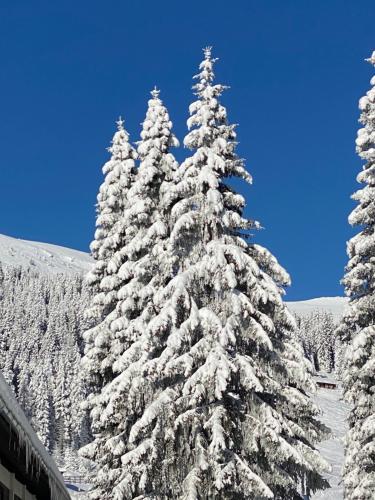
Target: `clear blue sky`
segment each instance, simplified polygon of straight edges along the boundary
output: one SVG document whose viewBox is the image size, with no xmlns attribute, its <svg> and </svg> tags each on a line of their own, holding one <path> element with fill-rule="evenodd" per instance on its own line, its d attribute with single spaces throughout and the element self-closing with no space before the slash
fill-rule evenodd
<svg viewBox="0 0 375 500">
<path fill-rule="evenodd" d="M 188 105 L 191 101 L 191 79 L 202 56 L 201 48 L 209 43 L 220 60 L 217 65 L 218 80 L 232 86 L 223 98 L 231 121 L 239 124 L 239 150 L 254 178 L 254 186 L 244 188 L 248 204 L 248 214 L 261 222 L 265 229 L 256 235 L 256 241 L 270 248 L 292 276 L 293 284 L 288 294 L 288 300 L 343 294 L 339 283 L 346 260 L 345 245 L 352 232 L 347 223 L 347 217 L 353 205 L 349 196 L 356 188 L 355 176 L 362 166 L 353 149 L 358 122 L 357 100 L 369 87 L 372 68 L 363 61 L 375 49 L 374 0 L 349 1 L 337 0 L 302 1 L 298 0 L 166 1 L 124 0 L 59 2 L 0 0 L 0 159 L 1 165 L 0 232 L 25 239 L 44 241 L 86 250 L 93 235 L 95 198 L 102 179 L 101 170 L 117 116 L 123 115 L 133 140 L 137 140 L 150 89 L 157 84 L 174 122 L 176 134 L 181 140 L 185 134 Z"/>
</svg>

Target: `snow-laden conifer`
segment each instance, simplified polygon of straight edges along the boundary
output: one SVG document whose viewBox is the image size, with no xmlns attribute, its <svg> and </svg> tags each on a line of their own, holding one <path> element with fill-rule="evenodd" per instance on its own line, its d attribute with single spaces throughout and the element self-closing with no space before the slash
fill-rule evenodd
<svg viewBox="0 0 375 500">
<path fill-rule="evenodd" d="M 92 303 L 86 312 L 89 328 L 84 334 L 85 350 L 82 362 L 84 378 L 86 382 L 88 395 L 85 401 L 85 409 L 90 412 L 93 432 L 100 417 L 100 410 L 98 406 L 98 398 L 103 387 L 112 381 L 114 377 L 112 365 L 114 360 L 111 355 L 110 347 L 113 341 L 113 335 L 111 329 L 111 321 L 116 315 L 116 307 L 118 303 L 117 293 L 123 282 L 119 275 L 119 269 L 126 259 L 122 252 L 123 247 L 135 236 L 136 228 L 128 226 L 124 216 L 127 205 L 128 192 L 132 185 L 137 173 L 135 161 L 137 157 L 136 151 L 129 141 L 129 137 L 121 119 L 117 123 L 118 129 L 113 138 L 110 149 L 111 157 L 103 168 L 105 179 L 99 190 L 95 238 L 91 246 L 92 254 L 95 261 L 93 269 L 88 276 L 88 281 L 93 291 Z M 97 449 L 101 447 L 101 441 L 96 437 L 91 447 Z M 92 454 L 83 448 L 81 455 L 91 460 Z"/>
<path fill-rule="evenodd" d="M 114 478 L 116 483 L 112 493 L 113 499 L 232 499 L 301 498 L 302 483 L 310 490 L 326 486 L 320 474 L 325 464 L 313 444 L 323 436 L 323 429 L 316 419 L 317 411 L 306 394 L 314 386 L 300 349 L 292 342 L 289 334 L 295 323 L 282 302 L 283 287 L 290 279 L 267 249 L 246 242 L 247 231 L 256 228 L 258 224 L 243 218 L 244 198 L 227 185 L 228 178 L 235 177 L 250 181 L 250 176 L 236 153 L 236 128 L 227 122 L 226 110 L 218 101 L 225 87 L 214 83 L 213 63 L 210 49 L 206 49 L 195 89 L 198 98 L 190 107 L 189 132 L 183 144 L 193 152 L 181 166 L 181 179 L 167 191 L 165 203 L 171 206 L 171 234 L 169 240 L 169 251 L 174 258 L 173 275 L 164 288 L 154 295 L 153 306 L 157 314 L 147 320 L 141 337 L 137 337 L 137 357 L 130 349 L 123 353 L 119 366 L 123 370 L 115 386 L 121 385 L 125 399 L 109 398 L 105 419 L 116 412 L 122 432 L 110 444 L 113 453 L 118 456 L 118 470 L 108 472 L 108 485 Z"/>
<path fill-rule="evenodd" d="M 124 220 L 128 227 L 133 226 L 136 230 L 133 237 L 122 250 L 127 259 L 118 271 L 123 283 L 118 293 L 117 316 L 111 324 L 111 329 L 115 336 L 111 349 L 116 360 L 137 339 L 154 314 L 153 297 L 170 276 L 172 271 L 172 258 L 167 251 L 167 238 L 169 234 L 169 213 L 165 198 L 176 180 L 178 164 L 169 149 L 180 145 L 172 132 L 172 124 L 168 111 L 159 97 L 160 91 L 155 88 L 151 94 L 145 119 L 142 124 L 141 139 L 137 144 L 137 151 L 140 162 L 135 182 L 128 192 L 127 208 L 124 213 Z M 114 367 L 121 372 L 119 360 Z"/>
<path fill-rule="evenodd" d="M 71 456 L 75 456 L 79 447 L 86 443 L 89 428 L 86 416 L 81 410 L 80 405 L 85 393 L 80 373 L 82 338 L 84 327 L 83 312 L 89 301 L 88 288 L 80 276 L 48 275 L 40 274 L 39 270 L 4 265 L 0 281 L 0 323 L 2 355 L 0 359 L 0 370 L 7 375 L 8 381 L 17 399 L 40 439 L 53 454 L 55 459 L 63 465 L 65 455 L 69 451 Z"/>
<path fill-rule="evenodd" d="M 375 75 L 371 81 L 372 88 L 359 100 L 359 107 L 361 112 L 360 121 L 363 127 L 359 129 L 356 144 L 357 153 L 365 163 L 356 180 L 364 186 L 351 197 L 358 203 L 348 219 L 351 225 L 360 227 L 360 231 L 348 242 L 347 249 L 349 260 L 343 282 L 346 292 L 350 299 L 349 306 L 340 326 L 339 333 L 344 341 L 350 342 L 346 355 L 346 365 L 344 373 L 344 391 L 346 400 L 353 405 L 349 417 L 349 429 L 346 442 L 346 455 L 344 469 L 345 498 L 349 500 L 369 500 L 374 498 L 375 484 L 375 397 L 374 393 L 375 381 L 375 207 Z M 375 66 L 375 51 L 368 61 Z"/>
<path fill-rule="evenodd" d="M 298 326 L 295 332 L 296 339 L 303 349 L 305 357 L 310 360 L 315 371 L 332 372 L 336 367 L 336 350 L 339 354 L 340 349 L 340 345 L 335 335 L 335 331 L 337 327 L 330 312 L 315 310 L 307 316 L 296 316 Z"/>
<path fill-rule="evenodd" d="M 133 394 L 131 387 L 132 380 L 142 375 L 142 365 L 140 361 L 142 350 L 140 339 L 147 326 L 156 313 L 155 305 L 153 299 L 159 288 L 167 283 L 173 271 L 173 260 L 168 251 L 169 221 L 169 211 L 164 199 L 175 181 L 177 173 L 177 163 L 169 149 L 179 144 L 172 132 L 172 124 L 167 110 L 159 97 L 159 92 L 156 88 L 152 92 L 137 149 L 140 162 L 136 177 L 127 194 L 127 201 L 122 219 L 127 228 L 136 228 L 132 238 L 127 241 L 120 251 L 123 263 L 117 273 L 123 285 L 118 289 L 116 310 L 112 314 L 110 326 L 113 339 L 110 346 L 111 357 L 114 361 L 113 368 L 118 375 L 103 389 L 92 413 L 95 438 L 94 442 L 85 448 L 85 454 L 95 460 L 98 465 L 98 470 L 95 483 L 96 487 L 92 499 L 134 498 L 121 488 L 123 481 L 127 479 L 128 471 L 123 459 L 133 447 L 129 442 L 129 423 L 140 415 L 144 410 L 144 400 L 146 393 Z M 119 259 L 116 252 L 110 262 L 115 262 Z"/>
<path fill-rule="evenodd" d="M 117 123 L 118 129 L 114 135 L 110 149 L 111 159 L 103 166 L 104 181 L 100 188 L 98 196 L 96 228 L 94 240 L 90 247 L 95 262 L 92 271 L 87 275 L 87 280 L 93 290 L 94 296 L 91 305 L 85 314 L 93 327 L 86 331 L 84 337 L 86 344 L 84 361 L 85 375 L 88 382 L 92 387 L 93 392 L 97 391 L 112 378 L 112 362 L 108 354 L 111 341 L 110 324 L 110 314 L 115 310 L 117 303 L 117 291 L 121 284 L 121 280 L 118 275 L 118 270 L 122 262 L 120 255 L 115 266 L 113 256 L 118 254 L 131 236 L 128 232 L 123 220 L 123 216 L 127 201 L 127 194 L 134 180 L 136 173 L 135 161 L 138 155 L 129 141 L 129 135 L 123 125 L 123 120 L 119 119 Z"/>
</svg>

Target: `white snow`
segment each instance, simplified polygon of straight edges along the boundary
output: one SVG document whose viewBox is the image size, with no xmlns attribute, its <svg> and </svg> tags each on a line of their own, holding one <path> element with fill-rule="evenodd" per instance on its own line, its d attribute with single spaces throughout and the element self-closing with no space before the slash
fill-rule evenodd
<svg viewBox="0 0 375 500">
<path fill-rule="evenodd" d="M 64 484 L 63 479 L 54 462 L 42 444 L 29 423 L 23 411 L 17 402 L 8 385 L 0 372 L 0 410 L 7 418 L 17 433 L 21 442 L 25 445 L 27 451 L 26 456 L 30 463 L 24 464 L 28 467 L 31 463 L 31 458 L 35 457 L 44 469 L 48 477 L 51 491 L 51 500 L 66 500 L 70 498 Z"/>
<path fill-rule="evenodd" d="M 12 266 L 21 266 L 27 268 L 34 269 L 47 274 L 66 273 L 72 274 L 85 273 L 91 268 L 93 261 L 88 253 L 83 252 L 51 244 L 22 240 L 0 234 L 0 263 Z"/>
<path fill-rule="evenodd" d="M 311 312 L 319 310 L 332 313 L 335 320 L 337 320 L 341 318 L 349 300 L 345 297 L 322 297 L 301 301 L 296 301 L 286 302 L 287 306 L 292 312 L 297 314 L 303 316 L 309 315 Z"/>
<path fill-rule="evenodd" d="M 332 488 L 319 492 L 312 496 L 312 500 L 343 500 L 343 488 L 341 471 L 344 458 L 344 453 L 343 438 L 347 429 L 347 424 L 346 420 L 349 408 L 347 404 L 342 401 L 342 389 L 339 381 L 335 380 L 330 376 L 328 380 L 339 384 L 336 390 L 319 388 L 314 399 L 322 412 L 321 421 L 331 429 L 332 433 L 330 438 L 320 443 L 318 447 L 323 456 L 330 464 L 332 468 L 332 472 L 325 474 Z"/>
</svg>

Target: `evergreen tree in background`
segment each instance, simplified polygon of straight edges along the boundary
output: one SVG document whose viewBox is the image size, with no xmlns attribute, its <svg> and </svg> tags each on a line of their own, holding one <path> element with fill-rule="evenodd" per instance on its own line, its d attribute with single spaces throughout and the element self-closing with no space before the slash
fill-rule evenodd
<svg viewBox="0 0 375 500">
<path fill-rule="evenodd" d="M 77 449 L 88 441 L 89 428 L 86 414 L 80 408 L 86 392 L 80 372 L 80 363 L 82 352 L 82 334 L 85 327 L 83 312 L 89 303 L 89 292 L 81 276 L 43 275 L 34 270 L 4 266 L 0 275 L 0 330 L 1 346 L 0 369 L 6 377 L 27 417 L 41 440 L 59 463 L 69 469 L 72 460 L 76 461 Z"/>
<path fill-rule="evenodd" d="M 49 387 L 49 384 L 52 379 L 52 370 L 46 370 L 46 366 L 44 363 L 42 371 L 40 365 L 36 368 L 35 373 L 28 388 L 32 395 L 32 399 L 35 406 L 35 412 L 32 418 L 33 426 L 45 447 L 51 454 L 54 438 L 55 430 L 54 425 L 52 399 L 52 392 Z"/>
<path fill-rule="evenodd" d="M 332 314 L 324 311 L 316 310 L 305 316 L 296 315 L 297 323 L 297 327 L 295 334 L 297 341 L 303 349 L 305 357 L 311 362 L 315 371 L 333 372 L 336 368 L 337 357 L 340 356 L 341 349 L 341 345 L 335 333 L 336 327 Z M 341 365 L 341 360 L 337 363 Z"/>
<path fill-rule="evenodd" d="M 176 176 L 177 162 L 169 151 L 171 147 L 179 145 L 172 132 L 172 125 L 167 110 L 159 97 L 159 91 L 155 89 L 151 94 L 138 148 L 140 163 L 135 179 L 127 194 L 127 199 L 122 216 L 120 227 L 127 227 L 127 233 L 132 235 L 113 256 L 109 263 L 123 263 L 118 269 L 118 275 L 121 282 L 117 296 L 118 303 L 110 319 L 110 328 L 112 336 L 108 357 L 118 375 L 102 389 L 101 395 L 97 398 L 91 412 L 94 441 L 82 450 L 83 455 L 94 460 L 99 465 L 95 480 L 96 488 L 91 498 L 103 499 L 108 498 L 128 498 L 122 495 L 122 483 L 127 472 L 121 461 L 128 448 L 126 431 L 129 427 L 129 421 L 135 418 L 132 412 L 138 415 L 143 411 L 142 401 L 146 394 L 136 393 L 135 397 L 129 389 L 129 384 L 143 366 L 138 364 L 140 350 L 139 339 L 155 313 L 153 298 L 158 289 L 170 279 L 172 272 L 172 260 L 168 260 L 166 244 L 169 233 L 169 213 L 163 201 L 165 195 L 170 190 Z"/>
<path fill-rule="evenodd" d="M 154 498 L 199 499 L 300 499 L 302 482 L 307 490 L 314 490 L 328 486 L 320 474 L 326 465 L 313 445 L 324 436 L 323 426 L 316 420 L 317 410 L 306 394 L 314 385 L 300 350 L 290 338 L 295 323 L 282 301 L 283 287 L 290 279 L 267 249 L 247 242 L 247 231 L 259 226 L 243 217 L 244 198 L 233 191 L 226 182 L 229 177 L 251 180 L 236 152 L 236 128 L 228 124 L 226 110 L 218 101 L 225 87 L 214 83 L 213 60 L 208 47 L 195 86 L 197 100 L 190 106 L 189 133 L 183 142 L 193 153 L 183 164 L 175 185 L 171 185 L 164 202 L 171 207 L 171 232 L 163 263 L 173 271 L 166 285 L 153 296 L 153 310 L 115 367 L 122 373 L 102 391 L 101 402 L 105 409 L 100 425 L 109 419 L 112 429 L 106 432 L 109 438 L 114 427 L 122 431 L 102 444 L 92 443 L 92 457 L 99 456 L 103 482 L 92 498 L 110 499 Z M 93 417 L 99 421 L 97 410 Z"/>
<path fill-rule="evenodd" d="M 345 498 L 349 500 L 369 500 L 374 498 L 375 486 L 375 397 L 374 393 L 375 381 L 375 75 L 371 81 L 372 88 L 360 99 L 359 106 L 361 112 L 360 121 L 363 126 L 358 132 L 356 143 L 357 152 L 365 164 L 357 178 L 358 182 L 365 185 L 352 196 L 358 204 L 349 217 L 350 225 L 360 226 L 360 232 L 349 241 L 347 248 L 349 260 L 343 282 L 346 292 L 350 299 L 349 307 L 339 328 L 339 334 L 343 340 L 350 343 L 347 352 L 344 376 L 344 394 L 347 401 L 353 405 L 349 415 L 349 430 L 347 435 L 344 471 Z M 368 61 L 375 66 L 375 51 Z"/>
<path fill-rule="evenodd" d="M 319 361 L 319 367 L 321 371 L 328 372 L 333 372 L 335 367 L 335 353 L 334 349 L 335 345 L 335 333 L 334 323 L 333 319 L 332 314 L 325 312 L 320 314 L 320 319 L 321 327 L 319 330 L 319 335 L 317 338 L 319 345 L 318 357 Z"/>
</svg>

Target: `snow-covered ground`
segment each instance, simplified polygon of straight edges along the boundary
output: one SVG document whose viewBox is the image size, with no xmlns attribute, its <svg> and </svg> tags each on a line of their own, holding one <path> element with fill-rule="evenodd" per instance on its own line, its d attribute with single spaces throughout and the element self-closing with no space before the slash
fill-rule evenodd
<svg viewBox="0 0 375 500">
<path fill-rule="evenodd" d="M 35 269 L 41 272 L 49 274 L 64 273 L 74 274 L 81 273 L 85 273 L 89 270 L 92 263 L 92 259 L 88 253 L 83 252 L 51 244 L 22 240 L 0 234 L 0 263 L 13 266 L 21 266 L 27 268 Z"/>
<path fill-rule="evenodd" d="M 342 390 L 338 381 L 338 387 L 336 390 L 328 389 L 319 389 L 314 399 L 322 411 L 321 421 L 330 428 L 332 432 L 331 437 L 321 443 L 318 447 L 324 457 L 330 464 L 332 468 L 331 472 L 325 475 L 331 485 L 331 488 L 312 496 L 313 500 L 343 500 L 343 492 L 341 471 L 344 455 L 343 439 L 347 428 L 346 419 L 348 411 L 348 405 L 342 401 Z"/>
<path fill-rule="evenodd" d="M 320 310 L 326 312 L 330 312 L 336 320 L 341 318 L 348 301 L 348 299 L 344 297 L 322 297 L 301 301 L 296 301 L 286 302 L 287 305 L 292 312 L 297 314 L 301 316 L 309 315 L 312 311 Z"/>
</svg>

